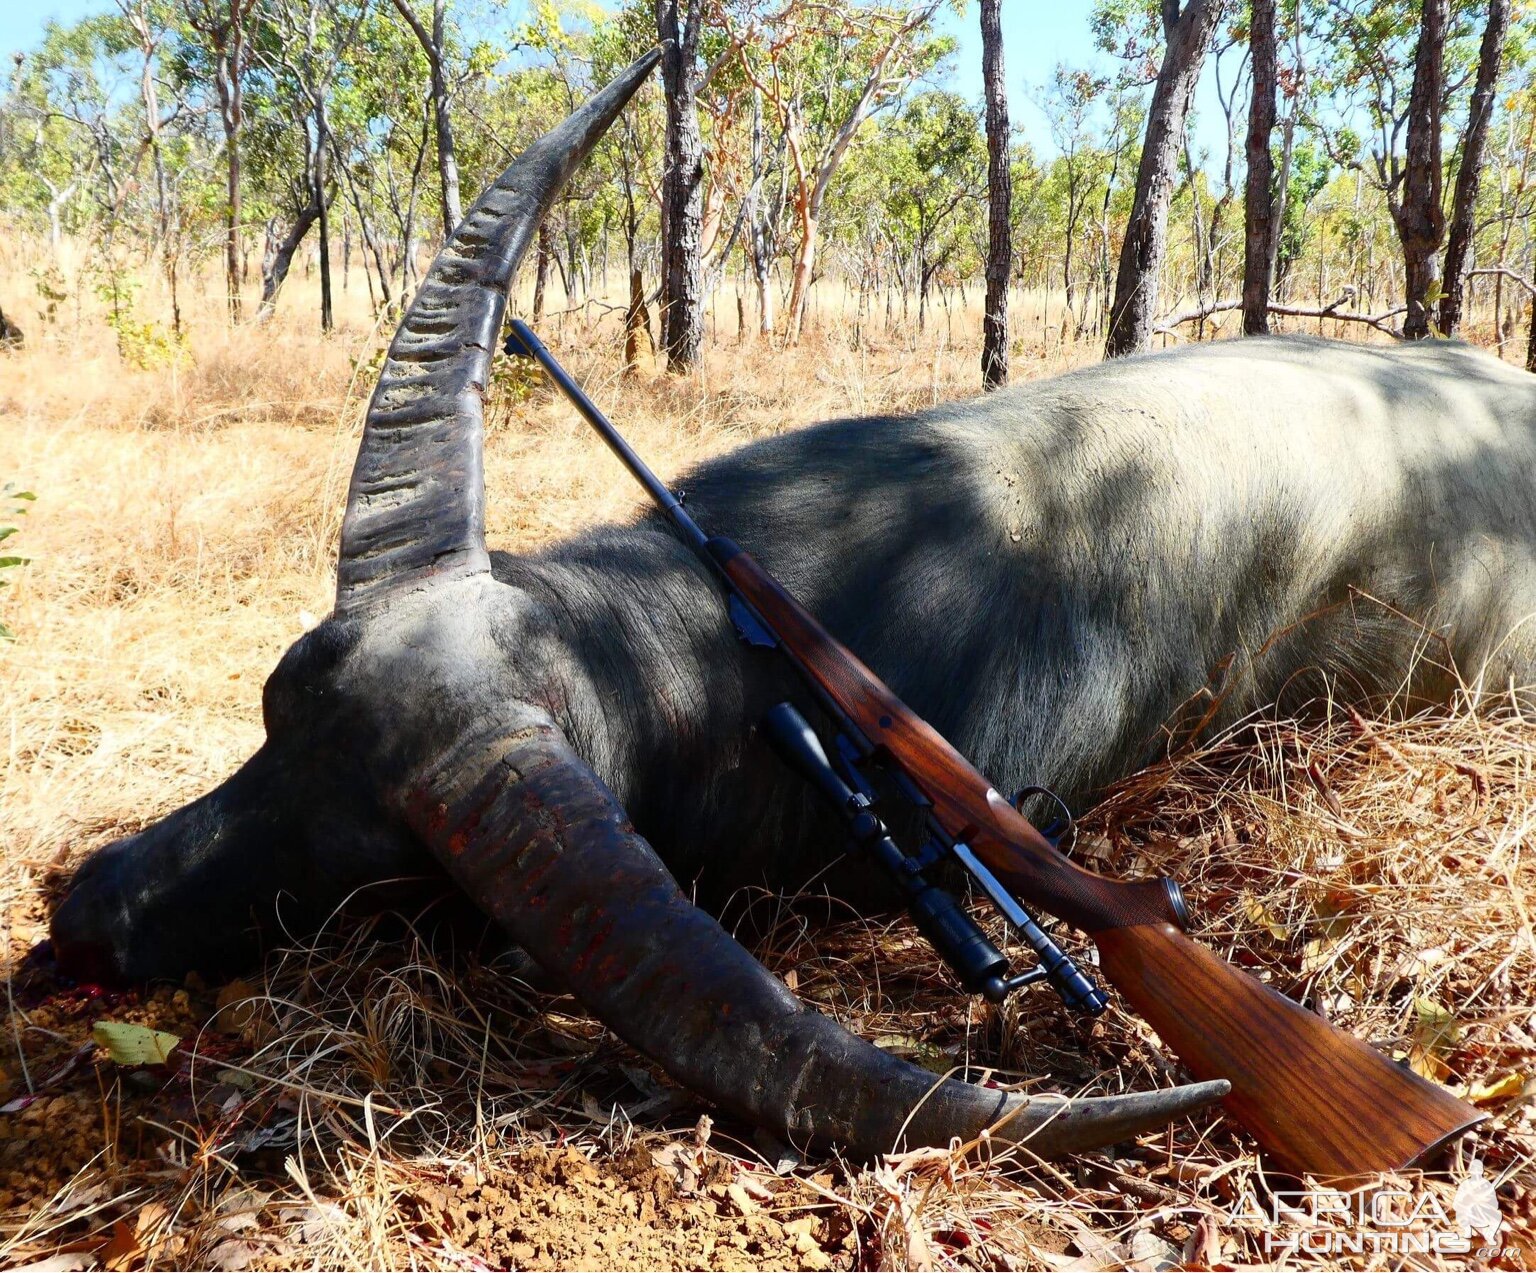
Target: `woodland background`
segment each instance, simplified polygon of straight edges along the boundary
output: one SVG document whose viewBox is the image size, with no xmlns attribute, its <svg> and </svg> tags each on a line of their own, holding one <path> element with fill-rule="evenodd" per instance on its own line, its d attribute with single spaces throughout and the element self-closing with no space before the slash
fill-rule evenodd
<svg viewBox="0 0 1536 1273">
<path fill-rule="evenodd" d="M 443 938 L 437 898 L 276 946 L 242 980 L 109 992 L 59 985 L 39 956 L 51 896 L 87 852 L 142 828 L 221 781 L 262 742 L 261 685 L 283 651 L 332 605 L 339 519 L 365 405 L 387 340 L 444 235 L 494 173 L 617 68 L 667 34 L 674 50 L 547 219 L 511 300 L 665 477 L 741 443 L 836 415 L 906 411 L 1129 351 L 1270 328 L 1378 341 L 1460 334 L 1519 364 L 1532 359 L 1536 113 L 1531 9 L 1508 0 L 1107 0 L 1071 11 L 1093 50 L 1026 81 L 1024 0 L 876 4 L 855 0 L 629 0 L 628 4 L 393 0 L 73 0 L 79 20 L 43 27 L 0 71 L 0 927 L 7 1030 L 0 1037 L 0 1264 L 64 1268 L 1089 1268 L 1336 1267 L 1272 1219 L 1274 1179 L 1244 1136 L 1217 1114 L 1062 1164 L 920 1153 L 869 1165 L 807 1159 L 706 1108 L 605 1033 L 571 998 L 525 987 L 484 948 Z M 1431 715 L 1261 720 L 1127 779 L 1078 828 L 1080 857 L 1116 875 L 1180 877 L 1204 942 L 1490 1114 L 1444 1178 L 1385 1181 L 1445 1207 L 1475 1154 L 1499 1189 L 1508 1269 L 1536 1262 L 1535 725 L 1493 691 Z M 1174 1065 L 1143 1022 L 1118 1008 L 1087 1024 L 1040 995 L 992 1008 L 961 995 L 902 918 L 851 916 L 827 898 L 743 894 L 725 916 L 759 935 L 753 950 L 804 999 L 868 1038 L 940 1072 L 966 1065 L 1031 1088 L 1092 1095 L 1168 1084 Z M 637 493 L 580 421 L 523 367 L 499 359 L 487 403 L 488 540 L 521 551 L 637 508 Z M 100 1023 L 157 1028 L 176 1042 L 165 1064 L 144 1064 L 101 1041 Z"/>
<path fill-rule="evenodd" d="M 1530 339 L 1533 97 L 1529 15 L 1509 0 L 1374 4 L 1361 0 L 1099 0 L 1083 9 L 1098 51 L 1088 66 L 1058 64 L 1046 84 L 1009 85 L 995 3 L 982 5 L 984 94 L 973 101 L 951 90 L 955 41 L 940 28 L 964 3 L 872 4 L 857 0 L 632 0 L 622 5 L 371 0 L 120 0 L 70 25 L 49 24 L 38 46 L 16 52 L 0 113 L 0 211 L 15 236 L 47 245 L 0 297 L 13 325 L 43 336 L 73 309 L 100 303 L 129 363 L 175 358 L 189 341 L 182 301 L 221 267 L 230 323 L 262 320 L 277 307 L 293 264 L 319 282 L 318 328 L 332 330 L 337 292 L 359 287 L 380 319 L 409 299 L 429 256 L 465 205 L 520 148 L 660 35 L 674 40 L 660 76 L 548 220 L 536 249 L 534 317 L 556 279 L 562 305 L 615 303 L 630 311 L 631 347 L 657 339 L 673 372 L 697 365 L 708 305 L 711 335 L 797 342 L 809 323 L 834 322 L 855 349 L 871 335 L 920 334 L 985 292 L 988 383 L 1003 379 L 1010 292 L 1040 299 L 1032 338 L 1130 352 L 1163 335 L 1201 338 L 1244 301 L 1244 331 L 1280 317 L 1450 335 L 1470 320 L 1496 345 Z M 1046 137 L 1009 128 L 1008 94 L 1027 94 L 1049 123 Z M 1204 113 L 1198 150 L 1187 125 L 1193 86 L 1204 77 Z"/>
</svg>

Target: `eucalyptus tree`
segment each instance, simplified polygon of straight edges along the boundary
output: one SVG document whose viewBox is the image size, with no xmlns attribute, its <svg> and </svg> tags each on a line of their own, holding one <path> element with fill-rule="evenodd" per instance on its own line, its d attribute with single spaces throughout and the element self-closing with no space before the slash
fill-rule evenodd
<svg viewBox="0 0 1536 1273">
<path fill-rule="evenodd" d="M 1385 6 L 1366 0 L 1331 0 L 1318 6 L 1311 22 L 1315 50 L 1313 74 L 1319 82 L 1310 127 L 1335 163 L 1361 172 L 1385 201 L 1396 230 L 1403 267 L 1404 335 L 1417 338 L 1430 334 L 1432 314 L 1442 292 L 1440 253 L 1445 233 L 1442 150 L 1449 102 L 1454 107 L 1458 84 L 1469 75 L 1474 45 L 1466 0 L 1419 0 L 1415 3 Z M 1355 134 L 1353 120 L 1363 117 L 1370 130 L 1365 136 Z"/>
<path fill-rule="evenodd" d="M 925 328 L 931 287 L 940 272 L 952 268 L 963 276 L 979 265 L 969 227 L 986 198 L 988 153 L 979 118 L 957 94 L 934 90 L 914 96 L 867 144 L 858 166 L 876 175 L 881 225 L 893 246 L 911 265 L 911 276 L 918 301 L 918 330 Z"/>
<path fill-rule="evenodd" d="M 1487 18 L 1480 47 L 1475 85 L 1469 106 L 1468 119 L 1457 171 L 1445 255 L 1444 280 L 1440 305 L 1439 326 L 1442 334 L 1454 335 L 1460 324 L 1466 283 L 1465 273 L 1471 250 L 1478 196 L 1505 42 L 1508 34 L 1511 12 L 1510 0 L 1489 0 Z"/>
<path fill-rule="evenodd" d="M 1123 236 L 1105 347 L 1106 357 L 1122 356 L 1149 347 L 1159 294 L 1159 277 L 1166 248 L 1168 213 L 1172 198 L 1178 156 L 1183 147 L 1188 115 L 1202 66 L 1221 12 L 1220 0 L 1160 0 L 1160 17 L 1164 48 L 1151 99 L 1135 187 L 1135 200 Z"/>
<path fill-rule="evenodd" d="M 1010 129 L 1001 20 L 1001 0 L 981 0 L 982 63 L 988 151 L 988 246 L 986 262 L 986 290 L 983 325 L 982 380 L 985 389 L 1007 384 L 1009 369 L 1008 283 L 1012 257 L 1011 224 L 1012 189 L 1010 155 Z"/>
<path fill-rule="evenodd" d="M 49 22 L 35 51 L 19 56 L 0 118 L 0 181 L 7 213 L 15 222 L 30 215 L 46 228 L 48 241 L 57 255 L 66 231 L 78 225 L 79 198 L 95 181 L 107 184 L 102 204 L 110 210 L 117 160 L 108 121 L 110 96 L 99 74 L 90 43 L 79 29 Z"/>
<path fill-rule="evenodd" d="M 731 36 L 742 70 L 783 132 L 790 170 L 790 196 L 799 237 L 793 257 L 786 335 L 789 344 L 799 340 L 816 257 L 820 220 L 829 187 L 865 122 L 877 112 L 892 105 L 915 79 L 933 70 L 952 51 L 953 41 L 932 32 L 932 20 L 947 0 L 928 0 L 915 4 L 862 4 L 852 0 L 812 3 L 808 0 L 723 0 L 717 11 Z"/>
<path fill-rule="evenodd" d="M 230 321 L 237 324 L 242 319 L 241 274 L 241 132 L 244 120 L 244 87 L 253 52 L 249 36 L 255 0 L 180 0 L 189 40 L 197 42 L 207 59 L 216 93 L 225 146 L 225 263 L 227 303 Z"/>
<path fill-rule="evenodd" d="M 1084 323 L 1086 306 L 1079 307 L 1078 249 L 1085 219 L 1094 196 L 1102 195 L 1106 224 L 1113 183 L 1115 151 L 1101 139 L 1096 122 L 1097 108 L 1110 89 L 1110 78 L 1057 63 L 1050 82 L 1036 102 L 1047 117 L 1058 155 L 1046 171 L 1041 193 L 1051 221 L 1058 227 L 1060 276 L 1065 300 L 1064 338 L 1068 322 Z"/>
<path fill-rule="evenodd" d="M 453 127 L 449 110 L 451 93 L 447 63 L 449 55 L 449 34 L 446 11 L 446 0 L 433 0 L 429 24 L 417 11 L 411 0 L 393 0 L 394 7 L 416 37 L 425 55 L 430 78 L 430 100 L 435 134 L 445 242 L 463 216 Z"/>
<path fill-rule="evenodd" d="M 367 63 L 355 52 L 369 0 L 265 0 L 266 19 L 272 38 L 259 44 L 260 53 L 274 80 L 285 89 L 280 95 L 286 102 L 304 140 L 304 197 L 295 213 L 291 231 L 277 247 L 270 271 L 264 265 L 262 312 L 269 313 L 294 251 L 312 225 L 318 228 L 321 300 L 320 320 L 322 331 L 331 331 L 334 322 L 328 213 L 337 188 L 328 171 L 333 145 L 331 115 L 340 80 Z"/>
<path fill-rule="evenodd" d="M 661 236 L 662 240 L 661 339 L 670 371 L 690 371 L 701 357 L 703 336 L 702 247 L 704 148 L 697 110 L 698 56 L 706 9 L 706 0 L 653 0 L 657 35 L 662 44 L 661 70 L 666 107 L 665 154 L 661 194 Z"/>
<path fill-rule="evenodd" d="M 1276 0 L 1250 0 L 1249 31 L 1252 68 L 1250 106 L 1246 136 L 1245 245 L 1242 293 L 1244 334 L 1251 335 L 1268 333 L 1268 303 L 1272 276 L 1273 202 L 1272 184 L 1274 179 L 1271 140 L 1276 120 L 1277 78 L 1276 29 Z"/>
</svg>

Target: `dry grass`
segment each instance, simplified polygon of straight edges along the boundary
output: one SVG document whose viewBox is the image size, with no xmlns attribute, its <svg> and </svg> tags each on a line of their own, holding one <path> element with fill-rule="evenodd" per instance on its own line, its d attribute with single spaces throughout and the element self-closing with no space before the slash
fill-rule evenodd
<svg viewBox="0 0 1536 1273">
<path fill-rule="evenodd" d="M 1241 1204 L 1269 1194 L 1250 1144 L 1218 1118 L 1145 1139 L 1117 1161 L 1095 1156 L 1045 1167 L 924 1155 L 861 1170 L 814 1163 L 771 1174 L 778 1148 L 725 1125 L 697 1149 L 699 1106 L 661 1081 L 578 1011 L 409 924 L 352 923 L 273 960 L 250 986 L 169 990 L 112 1005 L 23 1001 L 13 1016 L 7 1073 L 18 1093 L 80 1045 L 93 1015 L 150 1021 L 195 1037 L 198 1060 L 149 1092 L 107 1064 L 31 1108 L 75 1123 L 61 1148 L 41 1116 L 0 1115 L 0 1262 L 24 1262 L 64 1246 L 127 1266 L 469 1267 L 618 1261 L 595 1232 L 562 1248 L 540 1234 L 575 1231 L 556 1198 L 640 1197 L 650 1188 L 626 1163 L 704 1161 L 694 1194 L 681 1179 L 680 1220 L 634 1218 L 634 1262 L 1042 1268 L 1264 1262 L 1266 1227 Z M 15 545 L 34 560 L 0 602 L 20 640 L 0 649 L 0 906 L 13 966 L 43 931 L 46 874 L 184 802 L 227 774 L 259 740 L 259 687 L 283 648 L 329 606 L 342 494 L 379 339 L 355 285 L 330 340 L 309 334 L 312 291 L 299 279 L 272 324 L 228 332 L 206 291 L 187 302 L 196 350 L 146 370 L 125 366 L 92 305 L 73 306 L 56 328 L 28 318 L 26 261 L 0 259 L 0 291 L 33 342 L 0 362 L 0 476 L 39 493 Z M 1531 1225 L 1536 977 L 1529 828 L 1536 824 L 1536 725 L 1492 704 L 1400 722 L 1363 722 L 1340 710 L 1313 724 L 1257 723 L 1127 782 L 1081 830 L 1082 849 L 1120 875 L 1158 869 L 1182 877 L 1215 949 L 1485 1101 L 1493 1123 L 1479 1141 L 1513 1223 Z M 614 318 L 579 312 L 546 323 L 551 341 L 663 473 L 758 435 L 840 413 L 903 409 L 971 392 L 976 358 L 975 308 L 852 349 L 841 308 L 828 305 L 807 344 L 787 355 L 734 336 L 734 297 L 720 297 L 720 333 L 697 380 L 619 376 Z M 810 902 L 744 898 L 771 918 L 764 961 L 852 1028 L 941 1068 L 971 1061 L 1098 1092 L 1145 1085 L 1170 1064 L 1143 1023 L 1118 1011 L 1085 1028 L 1037 994 L 999 1014 L 953 994 L 905 925 L 812 927 Z M 490 414 L 491 542 L 524 548 L 635 504 L 607 457 L 563 407 L 509 384 Z M 466 1189 L 515 1199 L 517 1178 L 533 1182 L 523 1238 L 462 1204 Z M 1025 374 L 1050 373 L 1094 355 L 1053 341 L 1024 349 Z M 1019 329 L 1040 331 L 1058 299 L 1029 298 Z M 757 1205 L 756 1252 L 730 1246 Z M 592 1188 L 561 1153 L 597 1164 Z"/>
</svg>

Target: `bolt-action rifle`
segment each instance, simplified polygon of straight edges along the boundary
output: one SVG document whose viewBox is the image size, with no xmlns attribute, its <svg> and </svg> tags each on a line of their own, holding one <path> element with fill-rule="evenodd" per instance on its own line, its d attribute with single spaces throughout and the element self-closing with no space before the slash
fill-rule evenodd
<svg viewBox="0 0 1536 1273">
<path fill-rule="evenodd" d="M 1483 1117 L 1477 1110 L 1229 964 L 1184 934 L 1189 918 L 1180 887 L 1170 879 L 1117 882 L 1074 864 L 748 554 L 729 539 L 705 533 L 523 321 L 513 321 L 506 352 L 534 359 L 611 448 L 721 585 L 731 621 L 744 643 L 778 653 L 796 671 L 833 726 L 833 760 L 797 708 L 785 701 L 768 712 L 760 727 L 772 745 L 841 815 L 854 845 L 891 874 L 920 929 L 968 990 L 997 1002 L 1018 988 L 1044 979 L 1074 1011 L 1097 1015 L 1109 1000 L 1030 916 L 1021 899 L 1087 933 L 1098 946 L 1099 969 L 1199 1080 L 1227 1079 L 1232 1087 L 1224 1106 L 1284 1167 L 1321 1176 L 1396 1170 L 1425 1162 Z M 961 903 L 934 883 L 935 868 L 948 857 L 966 870 L 1036 956 L 1036 967 L 1017 976 Z M 878 771 L 900 798 L 921 810 L 927 840 L 913 852 L 901 847 L 875 812 L 871 776 Z"/>
</svg>

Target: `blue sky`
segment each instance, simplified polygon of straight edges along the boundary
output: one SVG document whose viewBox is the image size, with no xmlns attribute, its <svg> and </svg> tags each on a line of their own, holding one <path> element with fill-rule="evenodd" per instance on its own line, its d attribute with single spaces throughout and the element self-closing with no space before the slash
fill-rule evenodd
<svg viewBox="0 0 1536 1273">
<path fill-rule="evenodd" d="M 1108 61 L 1094 49 L 1089 29 L 1090 0 L 1062 0 L 1044 4 L 1031 0 L 1006 0 L 1002 16 L 1011 117 L 1039 154 L 1053 154 L 1046 117 L 1033 102 L 1060 61 L 1076 67 L 1108 66 Z M 112 8 L 110 0 L 0 0 L 0 66 L 9 67 L 11 53 L 34 45 L 49 18 L 67 21 Z M 980 43 L 977 5 L 970 3 L 962 19 L 946 13 L 943 28 L 958 38 L 959 47 L 947 85 L 975 100 L 980 96 Z M 1208 69 L 1197 100 L 1196 148 L 1216 149 L 1221 143 Z M 521 5 L 508 6 L 515 17 Z"/>
</svg>

